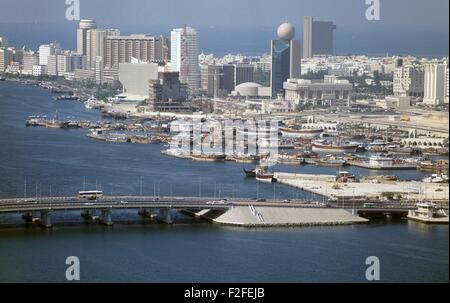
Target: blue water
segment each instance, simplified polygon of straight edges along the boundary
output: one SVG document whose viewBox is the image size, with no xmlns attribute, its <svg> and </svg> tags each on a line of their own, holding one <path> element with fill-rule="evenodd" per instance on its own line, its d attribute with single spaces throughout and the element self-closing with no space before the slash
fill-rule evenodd
<svg viewBox="0 0 450 303">
<path fill-rule="evenodd" d="M 398 55 L 412 55 L 420 57 L 435 58 L 448 57 L 449 48 L 448 29 L 392 29 L 384 27 L 362 27 L 342 28 L 338 26 L 335 35 L 335 55 L 364 55 L 375 56 Z M 253 56 L 270 53 L 270 40 L 276 38 L 275 29 L 270 27 L 228 29 L 222 28 L 198 28 L 200 40 L 200 50 L 206 53 L 213 53 L 219 57 L 229 53 L 237 54 L 238 53 Z M 59 41 L 64 49 L 76 49 L 76 23 L 67 22 L 59 24 L 42 24 L 0 23 L 0 36 L 7 36 L 11 45 L 19 47 L 25 46 L 32 49 L 37 50 L 40 44 L 44 44 L 54 41 Z M 115 24 L 108 24 L 104 27 L 120 28 L 123 34 L 144 33 L 170 36 L 171 27 L 153 27 L 119 26 Z M 301 27 L 297 33 L 302 33 Z"/>
<path fill-rule="evenodd" d="M 179 214 L 176 218 L 179 223 L 171 226 L 142 222 L 132 210 L 113 214 L 115 224 L 113 228 L 84 224 L 77 212 L 54 214 L 54 230 L 44 230 L 24 224 L 18 215 L 1 215 L 0 238 L 0 282 L 64 282 L 65 258 L 72 255 L 80 257 L 82 281 L 132 282 L 365 282 L 365 258 L 376 255 L 381 260 L 381 279 L 385 282 L 448 282 L 448 226 L 428 226 L 401 220 L 373 222 L 369 225 L 280 229 L 250 229 L 222 227 L 196 221 Z M 97 187 L 114 194 L 138 194 L 141 175 L 144 183 L 143 192 L 152 196 L 155 186 L 162 195 L 188 195 L 192 196 L 203 195 L 256 197 L 275 198 L 314 198 L 309 194 L 281 185 L 259 184 L 242 176 L 243 165 L 232 163 L 201 163 L 162 156 L 158 145 L 111 144 L 88 139 L 85 130 L 54 130 L 42 128 L 26 128 L 24 122 L 29 115 L 53 115 L 58 108 L 61 119 L 68 115 L 80 119 L 100 120 L 98 112 L 87 110 L 78 102 L 53 102 L 49 92 L 40 88 L 24 86 L 7 81 L 0 83 L 0 197 L 24 196 L 24 180 L 26 179 L 28 197 L 37 194 L 72 195 L 82 188 L 84 176 L 89 188 Z M 307 166 L 277 166 L 275 170 L 304 172 L 335 173 L 336 169 Z M 419 180 L 424 175 L 416 171 L 402 171 L 401 177 Z M 350 168 L 356 174 L 375 173 L 364 169 Z"/>
</svg>

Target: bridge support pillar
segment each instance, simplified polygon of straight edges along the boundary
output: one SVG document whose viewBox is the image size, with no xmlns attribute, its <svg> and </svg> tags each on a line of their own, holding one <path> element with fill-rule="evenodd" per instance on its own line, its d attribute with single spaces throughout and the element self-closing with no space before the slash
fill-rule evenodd
<svg viewBox="0 0 450 303">
<path fill-rule="evenodd" d="M 158 219 L 162 222 L 169 224 L 173 224 L 172 215 L 171 217 L 170 209 L 160 209 L 159 217 Z"/>
<path fill-rule="evenodd" d="M 39 225 L 45 228 L 52 228 L 51 217 L 51 211 L 42 211 L 41 210 L 40 215 Z"/>
<path fill-rule="evenodd" d="M 114 224 L 112 220 L 112 209 L 108 208 L 110 209 L 103 209 L 101 210 L 100 223 L 107 226 L 111 226 Z"/>
<path fill-rule="evenodd" d="M 96 214 L 96 210 L 94 209 L 90 210 L 85 210 L 81 212 L 81 216 L 87 220 L 90 221 L 94 221 L 98 220 L 98 216 Z"/>
<path fill-rule="evenodd" d="M 27 212 L 22 215 L 22 219 L 26 221 L 27 222 L 32 223 L 36 222 L 39 218 L 37 218 L 35 214 L 33 213 L 35 212 Z"/>
<path fill-rule="evenodd" d="M 150 211 L 146 209 L 142 209 L 138 211 L 138 215 L 140 216 L 144 219 L 145 219 L 147 218 L 152 220 L 157 216 L 154 214 Z"/>
</svg>

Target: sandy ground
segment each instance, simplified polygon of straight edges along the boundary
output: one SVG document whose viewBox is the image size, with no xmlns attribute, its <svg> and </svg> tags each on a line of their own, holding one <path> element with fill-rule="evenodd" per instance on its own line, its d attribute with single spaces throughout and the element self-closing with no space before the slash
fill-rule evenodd
<svg viewBox="0 0 450 303">
<path fill-rule="evenodd" d="M 302 189 L 306 191 L 326 196 L 330 198 L 355 197 L 363 197 L 373 198 L 378 197 L 384 192 L 400 194 L 404 199 L 445 201 L 449 201 L 449 184 L 437 184 L 414 181 L 403 181 L 380 183 L 337 183 L 333 181 L 334 176 L 330 175 L 308 175 L 281 173 L 276 173 L 275 177 L 280 183 Z"/>
</svg>

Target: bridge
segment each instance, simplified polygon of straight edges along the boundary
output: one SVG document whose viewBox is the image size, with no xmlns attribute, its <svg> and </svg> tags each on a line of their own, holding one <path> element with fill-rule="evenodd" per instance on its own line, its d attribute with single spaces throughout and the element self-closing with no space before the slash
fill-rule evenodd
<svg viewBox="0 0 450 303">
<path fill-rule="evenodd" d="M 225 211 L 232 207 L 243 206 L 296 207 L 318 207 L 318 204 L 313 204 L 303 200 L 269 200 L 262 199 L 226 198 L 200 197 L 168 197 L 146 196 L 105 196 L 99 197 L 95 200 L 80 199 L 77 195 L 68 197 L 52 197 L 18 198 L 0 199 L 0 214 L 13 213 L 20 213 L 26 221 L 35 222 L 45 227 L 52 227 L 51 218 L 51 213 L 55 211 L 69 211 L 80 210 L 85 219 L 96 220 L 105 225 L 113 225 L 112 216 L 112 210 L 137 209 L 140 216 L 147 217 L 152 217 L 150 210 L 159 210 L 159 214 L 158 219 L 167 223 L 172 223 L 170 209 L 198 211 L 206 209 L 211 210 L 220 210 Z M 101 213 L 97 217 L 97 211 Z"/>
<path fill-rule="evenodd" d="M 52 227 L 51 216 L 54 211 L 72 211 L 79 210 L 82 216 L 88 220 L 97 221 L 105 225 L 113 225 L 112 213 L 114 210 L 137 209 L 139 215 L 145 218 L 155 218 L 166 223 L 173 223 L 170 210 L 187 210 L 193 212 L 204 210 L 226 211 L 234 207 L 276 207 L 299 208 L 339 208 L 352 209 L 354 213 L 364 217 L 379 216 L 402 216 L 407 215 L 408 211 L 415 208 L 415 204 L 411 203 L 406 204 L 384 203 L 372 208 L 366 208 L 360 203 L 356 205 L 348 202 L 344 204 L 327 204 L 302 200 L 275 200 L 236 198 L 190 197 L 132 196 L 103 196 L 93 200 L 81 199 L 77 196 L 70 196 L 66 197 L 52 197 L 18 198 L 0 199 L 0 214 L 14 213 L 22 214 L 23 219 L 29 222 L 34 222 L 46 228 Z M 157 209 L 158 215 L 153 213 Z"/>
</svg>

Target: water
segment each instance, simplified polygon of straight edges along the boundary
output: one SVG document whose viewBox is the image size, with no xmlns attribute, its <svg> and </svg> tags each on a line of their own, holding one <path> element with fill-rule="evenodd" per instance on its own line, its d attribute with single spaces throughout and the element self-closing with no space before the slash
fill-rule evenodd
<svg viewBox="0 0 450 303">
<path fill-rule="evenodd" d="M 200 222 L 177 214 L 178 225 L 170 226 L 141 222 L 133 210 L 113 214 L 116 225 L 112 228 L 83 224 L 78 212 L 58 213 L 53 216 L 55 227 L 50 231 L 23 224 L 18 215 L 2 215 L 0 230 L 0 282 L 34 282 L 41 281 L 64 282 L 65 258 L 74 255 L 80 258 L 83 281 L 132 282 L 365 282 L 365 259 L 369 256 L 379 256 L 382 265 L 381 277 L 384 282 L 448 282 L 448 226 L 427 226 L 405 221 L 380 221 L 358 226 L 279 229 L 250 229 L 222 227 Z M 243 165 L 231 163 L 200 163 L 160 156 L 161 147 L 156 145 L 111 144 L 86 138 L 86 130 L 54 130 L 42 128 L 26 128 L 24 122 L 29 115 L 53 115 L 58 108 L 60 117 L 73 116 L 79 119 L 100 120 L 98 112 L 87 110 L 78 102 L 53 102 L 49 92 L 40 88 L 23 86 L 9 82 L 0 82 L 0 197 L 23 196 L 25 178 L 27 196 L 44 195 L 75 195 L 82 187 L 85 176 L 87 188 L 100 188 L 109 194 L 139 194 L 141 176 L 144 183 L 143 194 L 153 195 L 154 189 L 164 195 L 182 195 L 235 196 L 275 198 L 315 198 L 311 195 L 282 185 L 259 184 L 243 177 Z M 279 166 L 275 170 L 304 172 L 335 173 L 335 168 Z M 425 175 L 416 171 L 401 171 L 402 178 L 419 179 Z M 360 174 L 375 173 L 364 169 L 350 168 L 353 173 Z"/>
<path fill-rule="evenodd" d="M 371 28 L 341 27 L 339 24 L 335 34 L 335 55 L 368 55 L 376 57 L 390 55 L 411 55 L 430 58 L 440 58 L 448 56 L 448 29 L 425 29 L 419 28 L 409 29 L 377 27 Z M 270 40 L 276 38 L 276 26 L 272 27 L 244 28 L 237 29 L 198 27 L 200 38 L 200 49 L 206 53 L 213 53 L 218 56 L 223 56 L 229 53 L 239 53 L 251 56 L 258 56 L 264 53 L 270 53 Z M 38 24 L 0 23 L 0 36 L 8 37 L 11 45 L 19 47 L 25 46 L 32 49 L 37 50 L 39 45 L 55 41 L 59 41 L 64 49 L 76 49 L 76 23 L 67 22 L 59 24 Z M 106 28 L 120 28 L 123 34 L 144 33 L 169 36 L 172 27 L 138 26 L 111 24 L 103 25 Z M 298 33 L 303 33 L 302 29 L 298 27 Z M 423 43 L 415 43 L 419 40 Z"/>
</svg>

